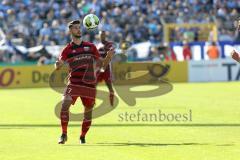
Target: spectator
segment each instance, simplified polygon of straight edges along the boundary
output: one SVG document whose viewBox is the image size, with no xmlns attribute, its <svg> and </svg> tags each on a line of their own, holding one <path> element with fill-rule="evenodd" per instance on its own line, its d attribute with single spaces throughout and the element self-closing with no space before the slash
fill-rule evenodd
<svg viewBox="0 0 240 160">
<path fill-rule="evenodd" d="M 191 48 L 190 47 L 188 43 L 186 42 L 184 42 L 183 49 L 183 54 L 184 60 L 191 60 L 192 58 Z"/>
<path fill-rule="evenodd" d="M 44 28 L 40 29 L 39 40 L 39 44 L 42 44 L 45 40 L 46 42 L 46 38 L 47 40 L 49 36 L 50 37 L 52 33 L 51 29 L 48 24 L 49 23 L 45 23 L 44 22 L 43 27 Z"/>
<path fill-rule="evenodd" d="M 172 48 L 169 47 L 167 43 L 165 43 L 164 46 L 164 52 L 165 60 L 168 61 L 176 61 L 177 59 L 176 55 Z"/>
<path fill-rule="evenodd" d="M 41 0 L 39 1 L 28 0 L 28 1 L 21 0 L 19 1 L 0 1 L 0 25 L 5 31 L 17 27 L 23 23 L 27 24 L 26 28 L 31 28 L 32 30 L 30 35 L 23 35 L 32 38 L 36 45 L 41 43 L 42 39 L 46 34 L 58 44 L 56 37 L 52 37 L 52 32 L 56 33 L 66 27 L 62 25 L 80 15 L 81 19 L 84 15 L 91 12 L 97 14 L 100 18 L 102 23 L 101 25 L 102 29 L 109 30 L 114 30 L 115 33 L 110 35 L 112 40 L 120 40 L 119 33 L 124 37 L 128 36 L 133 37 L 133 43 L 145 41 L 149 41 L 149 37 L 153 37 L 153 41 L 162 41 L 163 29 L 160 19 L 162 19 L 167 23 L 208 23 L 213 22 L 216 18 L 219 22 L 220 28 L 228 30 L 222 34 L 230 34 L 231 37 L 233 31 L 231 27 L 233 21 L 239 14 L 240 3 L 236 0 L 218 0 L 214 1 L 200 0 L 180 0 L 174 1 L 166 0 L 146 1 L 142 0 L 120 1 L 114 4 L 113 1 L 99 1 L 95 0 L 81 1 L 52 1 L 50 2 Z M 181 41 L 184 37 L 192 40 L 197 32 L 194 30 L 183 30 L 179 29 L 175 31 L 180 32 L 181 38 L 176 32 L 176 39 Z M 89 39 L 93 42 L 93 36 Z M 29 33 L 23 30 L 18 32 L 24 32 Z M 40 40 L 36 40 L 40 37 Z"/>
<path fill-rule="evenodd" d="M 212 42 L 212 45 L 209 46 L 207 52 L 208 56 L 210 60 L 218 59 L 219 57 L 219 52 L 218 47 L 217 47 L 215 42 Z"/>
<path fill-rule="evenodd" d="M 154 62 L 158 62 L 162 60 L 160 59 L 164 59 L 164 55 L 162 54 L 161 56 L 160 54 L 157 47 L 155 47 L 151 46 L 149 52 L 149 56 L 147 56 L 151 58 L 150 59 Z"/>
<path fill-rule="evenodd" d="M 235 29 L 236 27 L 237 29 L 235 33 L 235 40 L 236 42 L 240 42 L 240 18 L 239 20 L 234 22 Z"/>
</svg>

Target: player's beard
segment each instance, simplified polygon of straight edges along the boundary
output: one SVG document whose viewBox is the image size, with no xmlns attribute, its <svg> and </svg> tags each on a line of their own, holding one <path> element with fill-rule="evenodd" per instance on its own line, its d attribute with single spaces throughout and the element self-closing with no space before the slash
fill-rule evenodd
<svg viewBox="0 0 240 160">
<path fill-rule="evenodd" d="M 72 34 L 73 37 L 77 39 L 81 39 L 81 37 L 82 37 L 80 32 L 75 33 L 77 34 Z"/>
</svg>

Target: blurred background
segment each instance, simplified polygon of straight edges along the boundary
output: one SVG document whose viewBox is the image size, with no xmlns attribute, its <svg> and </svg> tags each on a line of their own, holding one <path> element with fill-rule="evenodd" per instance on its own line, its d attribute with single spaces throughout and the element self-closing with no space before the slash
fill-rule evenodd
<svg viewBox="0 0 240 160">
<path fill-rule="evenodd" d="M 233 63 L 230 59 L 230 52 L 234 49 L 239 50 L 240 46 L 240 33 L 236 31 L 237 24 L 239 19 L 240 5 L 240 0 L 84 0 L 41 0 L 37 1 L 29 0 L 1 0 L 0 5 L 0 66 L 17 65 L 42 65 L 53 64 L 64 46 L 71 40 L 68 34 L 67 23 L 74 19 L 82 19 L 86 14 L 93 13 L 97 15 L 101 22 L 98 29 L 107 31 L 108 39 L 116 44 L 117 48 L 114 61 L 129 62 L 187 62 L 188 72 L 195 67 L 189 67 L 194 64 L 217 63 L 209 66 L 222 65 L 223 61 L 227 60 Z M 238 69 L 234 69 L 230 66 L 224 66 L 227 73 L 225 77 L 216 80 L 239 80 Z M 86 31 L 83 27 L 83 40 L 95 43 L 99 43 L 99 39 L 97 35 L 97 31 Z M 232 68 L 236 78 L 229 77 L 229 72 Z M 215 77 L 211 71 L 210 76 Z"/>
<path fill-rule="evenodd" d="M 128 61 L 166 61 L 170 60 L 179 61 L 192 59 L 194 60 L 222 58 L 228 57 L 230 51 L 229 46 L 239 45 L 240 35 L 235 30 L 239 16 L 240 6 L 239 0 L 146 0 L 90 0 L 84 1 L 51 0 L 50 2 L 46 0 L 35 1 L 31 0 L 2 0 L 0 4 L 0 18 L 1 38 L 0 63 L 39 62 L 39 64 L 47 64 L 52 63 L 61 50 L 62 46 L 66 45 L 70 40 L 67 30 L 67 23 L 72 20 L 82 18 L 89 13 L 93 13 L 100 17 L 101 23 L 98 29 L 108 31 L 108 39 L 113 41 L 119 45 L 119 49 L 124 50 L 128 49 L 126 54 Z M 96 41 L 96 32 L 84 32 L 83 40 L 94 42 Z M 219 49 L 217 55 L 213 55 L 211 48 L 215 47 Z M 38 47 L 28 51 L 32 47 Z M 224 48 L 227 44 L 228 49 Z"/>
</svg>

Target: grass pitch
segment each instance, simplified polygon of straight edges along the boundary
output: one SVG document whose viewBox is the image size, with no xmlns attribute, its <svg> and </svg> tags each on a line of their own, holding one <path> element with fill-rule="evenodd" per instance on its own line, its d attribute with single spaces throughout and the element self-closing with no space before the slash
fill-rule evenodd
<svg viewBox="0 0 240 160">
<path fill-rule="evenodd" d="M 25 159 L 38 160 L 46 159 L 69 160 L 81 159 L 92 160 L 112 160 L 116 159 L 127 160 L 157 160 L 161 159 L 174 160 L 200 160 L 204 159 L 211 160 L 236 160 L 240 158 L 240 82 L 232 82 L 230 83 L 208 83 L 174 84 L 174 88 L 170 93 L 158 97 L 148 98 L 138 98 L 136 106 L 130 107 L 121 100 L 117 108 L 111 112 L 101 117 L 94 120 L 87 137 L 87 144 L 81 146 L 78 140 L 80 132 L 81 122 L 70 122 L 68 133 L 69 139 L 65 145 L 58 145 L 57 142 L 61 132 L 59 124 L 59 120 L 54 113 L 54 108 L 57 102 L 61 101 L 61 94 L 57 93 L 50 89 L 18 89 L 0 90 L 0 160 L 27 160 Z M 175 121 L 171 122 L 165 121 L 128 121 L 120 119 L 120 115 L 129 114 L 131 113 L 136 114 L 140 109 L 142 113 L 156 113 L 160 110 L 165 113 L 187 113 L 190 109 L 192 112 L 192 121 L 180 122 Z M 78 105 L 71 108 L 72 112 L 77 113 L 82 111 L 82 107 L 78 100 Z M 102 90 L 106 87 L 98 87 Z M 142 88 L 148 90 L 146 86 Z"/>
</svg>

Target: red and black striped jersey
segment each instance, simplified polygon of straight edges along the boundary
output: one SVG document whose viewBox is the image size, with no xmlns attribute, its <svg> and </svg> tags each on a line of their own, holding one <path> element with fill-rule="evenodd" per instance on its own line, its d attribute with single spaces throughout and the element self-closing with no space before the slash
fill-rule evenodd
<svg viewBox="0 0 240 160">
<path fill-rule="evenodd" d="M 64 62 L 68 63 L 69 67 L 70 67 L 69 76 L 68 81 L 69 79 L 70 84 L 81 85 L 89 86 L 91 87 L 96 85 L 96 66 L 95 66 L 97 61 L 100 57 L 99 53 L 95 45 L 89 42 L 82 41 L 81 45 L 76 45 L 76 44 L 72 42 L 67 45 L 63 50 L 59 57 L 59 59 L 64 61 Z"/>
<path fill-rule="evenodd" d="M 99 43 L 97 46 L 97 48 L 101 57 L 104 58 L 107 56 L 107 52 L 112 48 L 114 48 L 114 43 L 110 41 L 106 41 L 103 43 Z M 111 68 L 110 64 L 106 67 L 105 72 L 111 72 Z"/>
<path fill-rule="evenodd" d="M 99 43 L 97 46 L 97 48 L 101 57 L 104 58 L 106 57 L 107 53 L 110 49 L 114 47 L 114 43 L 110 41 L 106 41 L 103 43 Z"/>
</svg>

